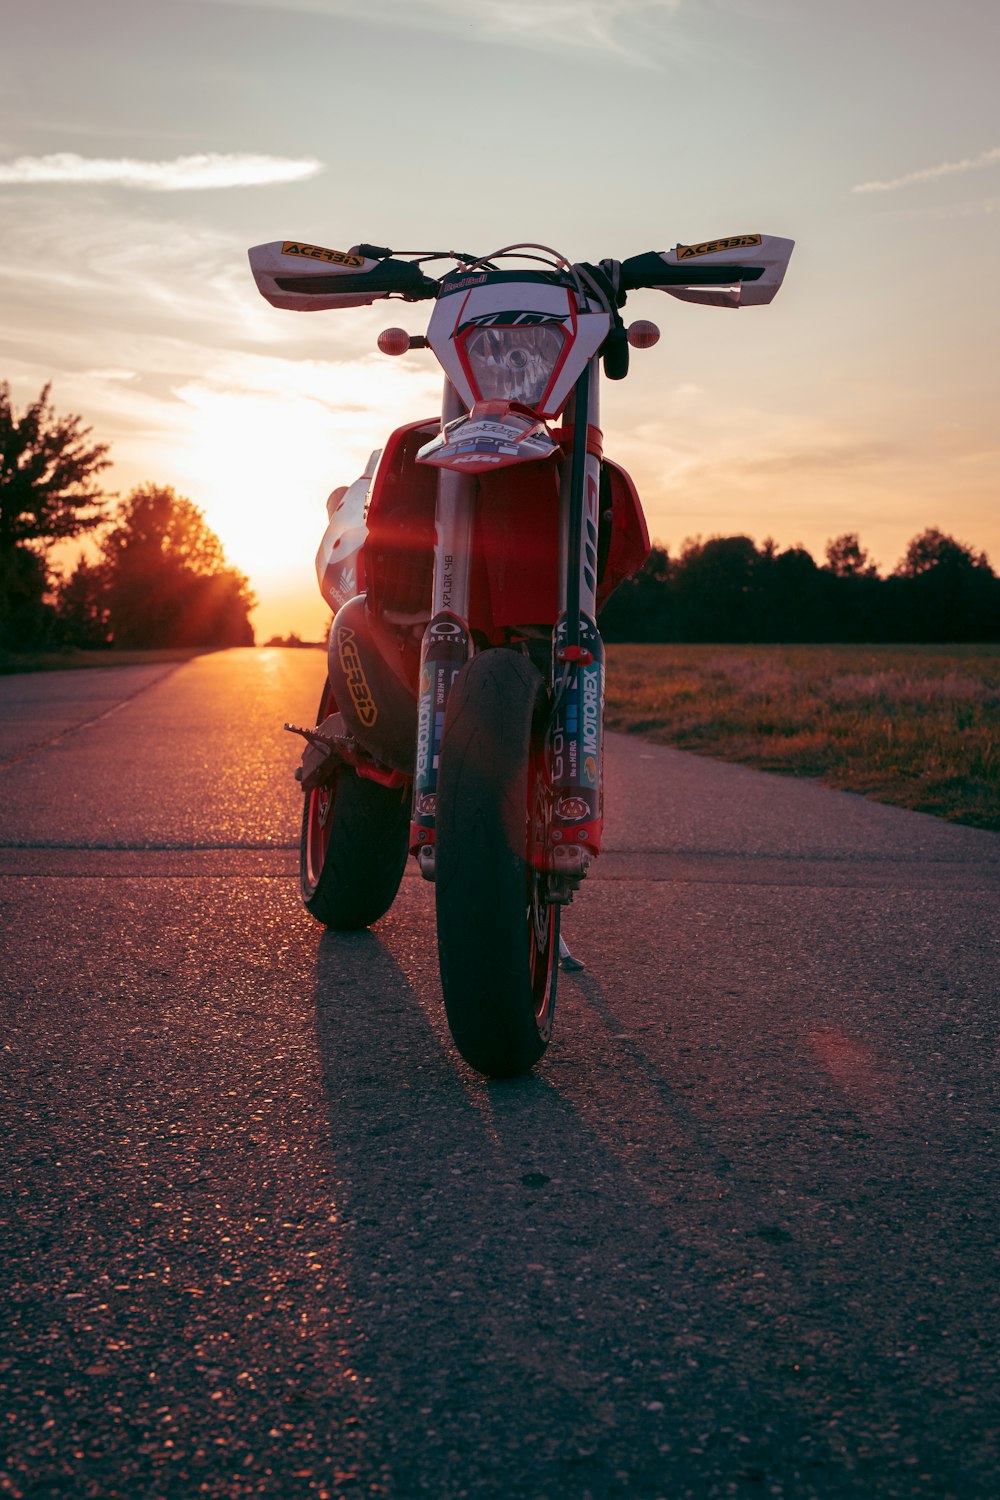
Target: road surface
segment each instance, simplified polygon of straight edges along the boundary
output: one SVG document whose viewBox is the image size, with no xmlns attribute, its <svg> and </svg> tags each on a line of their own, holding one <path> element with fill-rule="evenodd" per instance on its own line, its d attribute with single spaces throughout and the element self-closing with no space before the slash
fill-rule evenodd
<svg viewBox="0 0 1000 1500">
<path fill-rule="evenodd" d="M 299 796 L 284 718 L 311 723 L 324 671 L 321 652 L 261 650 L 212 654 L 183 665 L 0 678 L 0 889 L 3 959 L 0 1419 L 0 1496 L 528 1497 L 532 1500 L 749 1496 L 972 1497 L 996 1493 L 996 1169 L 994 1116 L 1000 837 L 611 735 L 606 853 L 569 914 L 565 933 L 587 970 L 561 982 L 555 1043 L 531 1078 L 487 1085 L 458 1060 L 447 1038 L 435 968 L 432 889 L 411 871 L 390 914 L 368 934 L 327 935 L 300 908 L 295 875 Z"/>
</svg>

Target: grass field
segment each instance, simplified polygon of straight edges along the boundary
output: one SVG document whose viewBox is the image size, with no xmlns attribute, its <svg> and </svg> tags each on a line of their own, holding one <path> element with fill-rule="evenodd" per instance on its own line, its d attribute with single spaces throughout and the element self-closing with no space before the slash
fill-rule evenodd
<svg viewBox="0 0 1000 1500">
<path fill-rule="evenodd" d="M 608 647 L 607 726 L 681 748 L 771 771 L 803 775 L 886 802 L 989 829 L 1000 829 L 1000 646 L 793 646 L 619 645 Z"/>
<path fill-rule="evenodd" d="M 793 646 L 615 645 L 608 647 L 607 723 L 611 727 L 692 751 L 769 770 L 818 778 L 826 784 L 988 829 L 1000 830 L 1000 646 Z M 202 653 L 192 649 L 153 651 L 103 651 L 21 655 L 0 653 L 0 673 L 130 665 L 183 660 Z"/>
</svg>

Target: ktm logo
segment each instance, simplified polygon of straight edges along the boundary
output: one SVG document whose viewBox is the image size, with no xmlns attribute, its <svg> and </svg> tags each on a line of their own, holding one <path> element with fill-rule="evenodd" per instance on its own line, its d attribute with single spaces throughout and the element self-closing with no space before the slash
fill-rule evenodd
<svg viewBox="0 0 1000 1500">
<path fill-rule="evenodd" d="M 371 728 L 378 718 L 378 710 L 366 678 L 354 631 L 346 626 L 341 626 L 336 633 L 339 660 L 358 719 L 364 727 Z"/>
<path fill-rule="evenodd" d="M 495 311 L 472 316 L 459 325 L 455 332 L 456 336 L 469 328 L 482 327 L 521 327 L 543 325 L 562 327 L 568 321 L 569 315 L 561 315 L 552 312 L 536 311 L 516 311 L 508 309 Z"/>
</svg>

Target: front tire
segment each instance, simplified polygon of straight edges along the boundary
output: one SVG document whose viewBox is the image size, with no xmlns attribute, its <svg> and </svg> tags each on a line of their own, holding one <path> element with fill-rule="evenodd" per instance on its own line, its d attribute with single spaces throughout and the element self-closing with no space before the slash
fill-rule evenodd
<svg viewBox="0 0 1000 1500">
<path fill-rule="evenodd" d="M 528 1071 L 543 1053 L 551 1036 L 558 950 L 558 908 L 546 901 L 543 864 L 550 811 L 543 745 L 549 698 L 541 675 L 528 659 L 506 649 L 490 649 L 476 656 L 461 672 L 449 694 L 437 786 L 436 835 L 436 904 L 440 969 L 448 1022 L 458 1051 L 475 1068 L 490 1077 L 509 1077 Z"/>
<path fill-rule="evenodd" d="M 329 782 L 305 794 L 300 845 L 300 880 L 303 902 L 312 915 L 327 926 L 339 930 L 357 930 L 371 925 L 387 911 L 397 894 L 407 859 L 409 824 L 409 788 L 390 789 L 359 775 L 353 768 L 341 765 Z M 337 709 L 328 682 L 320 707 L 318 724 Z"/>
</svg>

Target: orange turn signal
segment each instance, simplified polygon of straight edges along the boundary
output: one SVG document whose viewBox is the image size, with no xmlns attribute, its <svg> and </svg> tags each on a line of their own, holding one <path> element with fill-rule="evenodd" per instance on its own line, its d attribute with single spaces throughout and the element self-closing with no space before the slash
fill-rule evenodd
<svg viewBox="0 0 1000 1500">
<path fill-rule="evenodd" d="M 410 347 L 410 336 L 406 331 L 400 328 L 389 328 L 380 333 L 377 340 L 377 345 L 380 351 L 386 355 L 397 356 L 407 352 Z"/>
<path fill-rule="evenodd" d="M 645 349 L 654 346 L 660 338 L 660 330 L 656 324 L 648 320 L 637 320 L 630 325 L 627 331 L 627 337 L 629 345 L 638 349 Z"/>
</svg>

